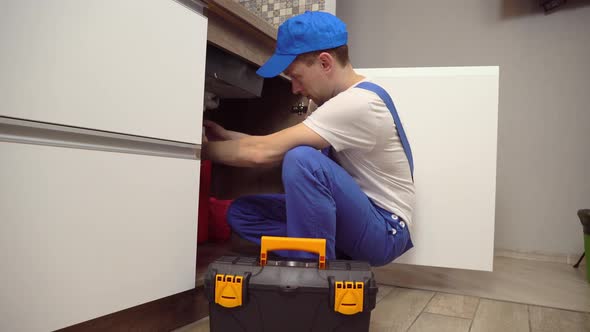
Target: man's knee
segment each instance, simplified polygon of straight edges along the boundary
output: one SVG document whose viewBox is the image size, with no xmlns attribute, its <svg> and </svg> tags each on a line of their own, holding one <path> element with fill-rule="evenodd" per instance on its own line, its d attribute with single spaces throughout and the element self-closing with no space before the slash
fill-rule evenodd
<svg viewBox="0 0 590 332">
<path fill-rule="evenodd" d="M 233 230 L 239 229 L 242 224 L 244 220 L 243 216 L 244 212 L 244 208 L 246 204 L 246 200 L 245 197 L 241 197 L 235 199 L 230 205 L 227 211 L 226 218 L 228 224 Z"/>
<path fill-rule="evenodd" d="M 297 146 L 287 151 L 284 157 L 284 163 L 288 163 L 287 164 L 299 162 L 306 160 L 312 157 L 319 152 L 315 148 L 308 146 Z"/>
<path fill-rule="evenodd" d="M 291 179 L 297 179 L 297 174 L 309 164 L 309 162 L 314 160 L 314 158 L 320 158 L 321 153 L 314 148 L 309 146 L 298 146 L 291 149 L 285 154 L 282 167 L 283 173 L 283 182 L 288 181 Z"/>
</svg>

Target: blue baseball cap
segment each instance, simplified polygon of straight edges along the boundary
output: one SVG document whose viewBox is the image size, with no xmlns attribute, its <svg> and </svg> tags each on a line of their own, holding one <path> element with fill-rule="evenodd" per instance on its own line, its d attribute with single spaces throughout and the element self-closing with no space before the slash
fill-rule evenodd
<svg viewBox="0 0 590 332">
<path fill-rule="evenodd" d="M 280 25 L 278 32 L 276 49 L 273 55 L 256 73 L 263 77 L 268 78 L 276 76 L 285 70 L 295 59 L 298 55 L 309 52 L 334 48 L 341 46 L 346 44 L 348 35 L 345 23 L 335 16 L 329 13 L 316 11 L 306 11 L 305 13 L 290 18 Z"/>
</svg>

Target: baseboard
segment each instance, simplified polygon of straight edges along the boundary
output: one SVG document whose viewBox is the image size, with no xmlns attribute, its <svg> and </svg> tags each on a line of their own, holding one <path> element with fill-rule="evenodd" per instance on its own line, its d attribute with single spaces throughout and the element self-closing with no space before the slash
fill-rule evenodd
<svg viewBox="0 0 590 332">
<path fill-rule="evenodd" d="M 561 263 L 565 264 L 572 265 L 576 263 L 580 257 L 582 253 L 576 254 L 560 254 L 540 252 L 530 252 L 520 251 L 498 248 L 494 249 L 494 255 L 497 257 L 504 257 L 527 260 L 550 262 Z M 580 265 L 586 265 L 586 260 L 585 258 Z"/>
<path fill-rule="evenodd" d="M 150 331 L 170 331 L 194 322 L 208 315 L 208 303 L 205 297 L 202 288 L 198 288 L 180 293 L 144 304 L 107 315 L 84 322 L 62 329 L 55 332 L 89 332 Z"/>
</svg>

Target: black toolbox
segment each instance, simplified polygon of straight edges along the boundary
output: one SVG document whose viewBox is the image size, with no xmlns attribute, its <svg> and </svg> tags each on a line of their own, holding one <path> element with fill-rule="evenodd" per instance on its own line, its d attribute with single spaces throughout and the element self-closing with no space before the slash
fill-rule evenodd
<svg viewBox="0 0 590 332">
<path fill-rule="evenodd" d="M 243 331 L 247 332 L 312 331 L 324 332 L 329 331 L 369 331 L 371 310 L 375 307 L 376 302 L 377 286 L 369 264 L 365 262 L 342 260 L 325 261 L 325 239 L 315 239 L 261 237 L 261 257 L 224 256 L 209 265 L 204 281 L 205 292 L 209 302 L 210 332 L 226 332 Z M 267 259 L 268 252 L 274 250 L 300 250 L 318 253 L 319 261 L 300 260 L 292 261 Z"/>
</svg>

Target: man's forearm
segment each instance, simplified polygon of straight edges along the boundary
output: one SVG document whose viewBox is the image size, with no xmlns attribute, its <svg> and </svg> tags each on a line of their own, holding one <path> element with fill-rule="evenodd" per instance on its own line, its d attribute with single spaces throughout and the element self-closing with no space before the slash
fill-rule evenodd
<svg viewBox="0 0 590 332">
<path fill-rule="evenodd" d="M 204 142 L 202 145 L 202 153 L 201 158 L 204 160 L 210 160 L 213 162 L 226 164 L 234 166 L 242 166 L 236 164 L 239 159 L 237 155 L 239 150 L 239 140 L 237 139 L 235 140 L 214 141 Z"/>
<path fill-rule="evenodd" d="M 224 139 L 227 140 L 237 140 L 245 137 L 249 137 L 250 135 L 236 131 L 226 130 Z"/>
<path fill-rule="evenodd" d="M 269 150 L 263 147 L 259 136 L 255 136 L 243 135 L 241 139 L 221 141 L 212 141 L 203 143 L 202 158 L 210 160 L 214 162 L 233 166 L 244 167 L 250 167 L 269 166 L 266 164 L 272 164 L 274 160 L 267 160 L 266 152 Z"/>
<path fill-rule="evenodd" d="M 281 162 L 285 154 L 295 146 L 304 145 L 322 148 L 330 145 L 325 140 L 303 124 L 299 124 L 294 126 L 266 136 L 255 136 L 243 135 L 240 139 L 221 141 L 211 141 L 203 143 L 203 151 L 202 155 L 203 159 L 208 159 L 214 162 L 221 163 L 233 166 L 246 167 L 263 167 L 276 165 Z"/>
</svg>

